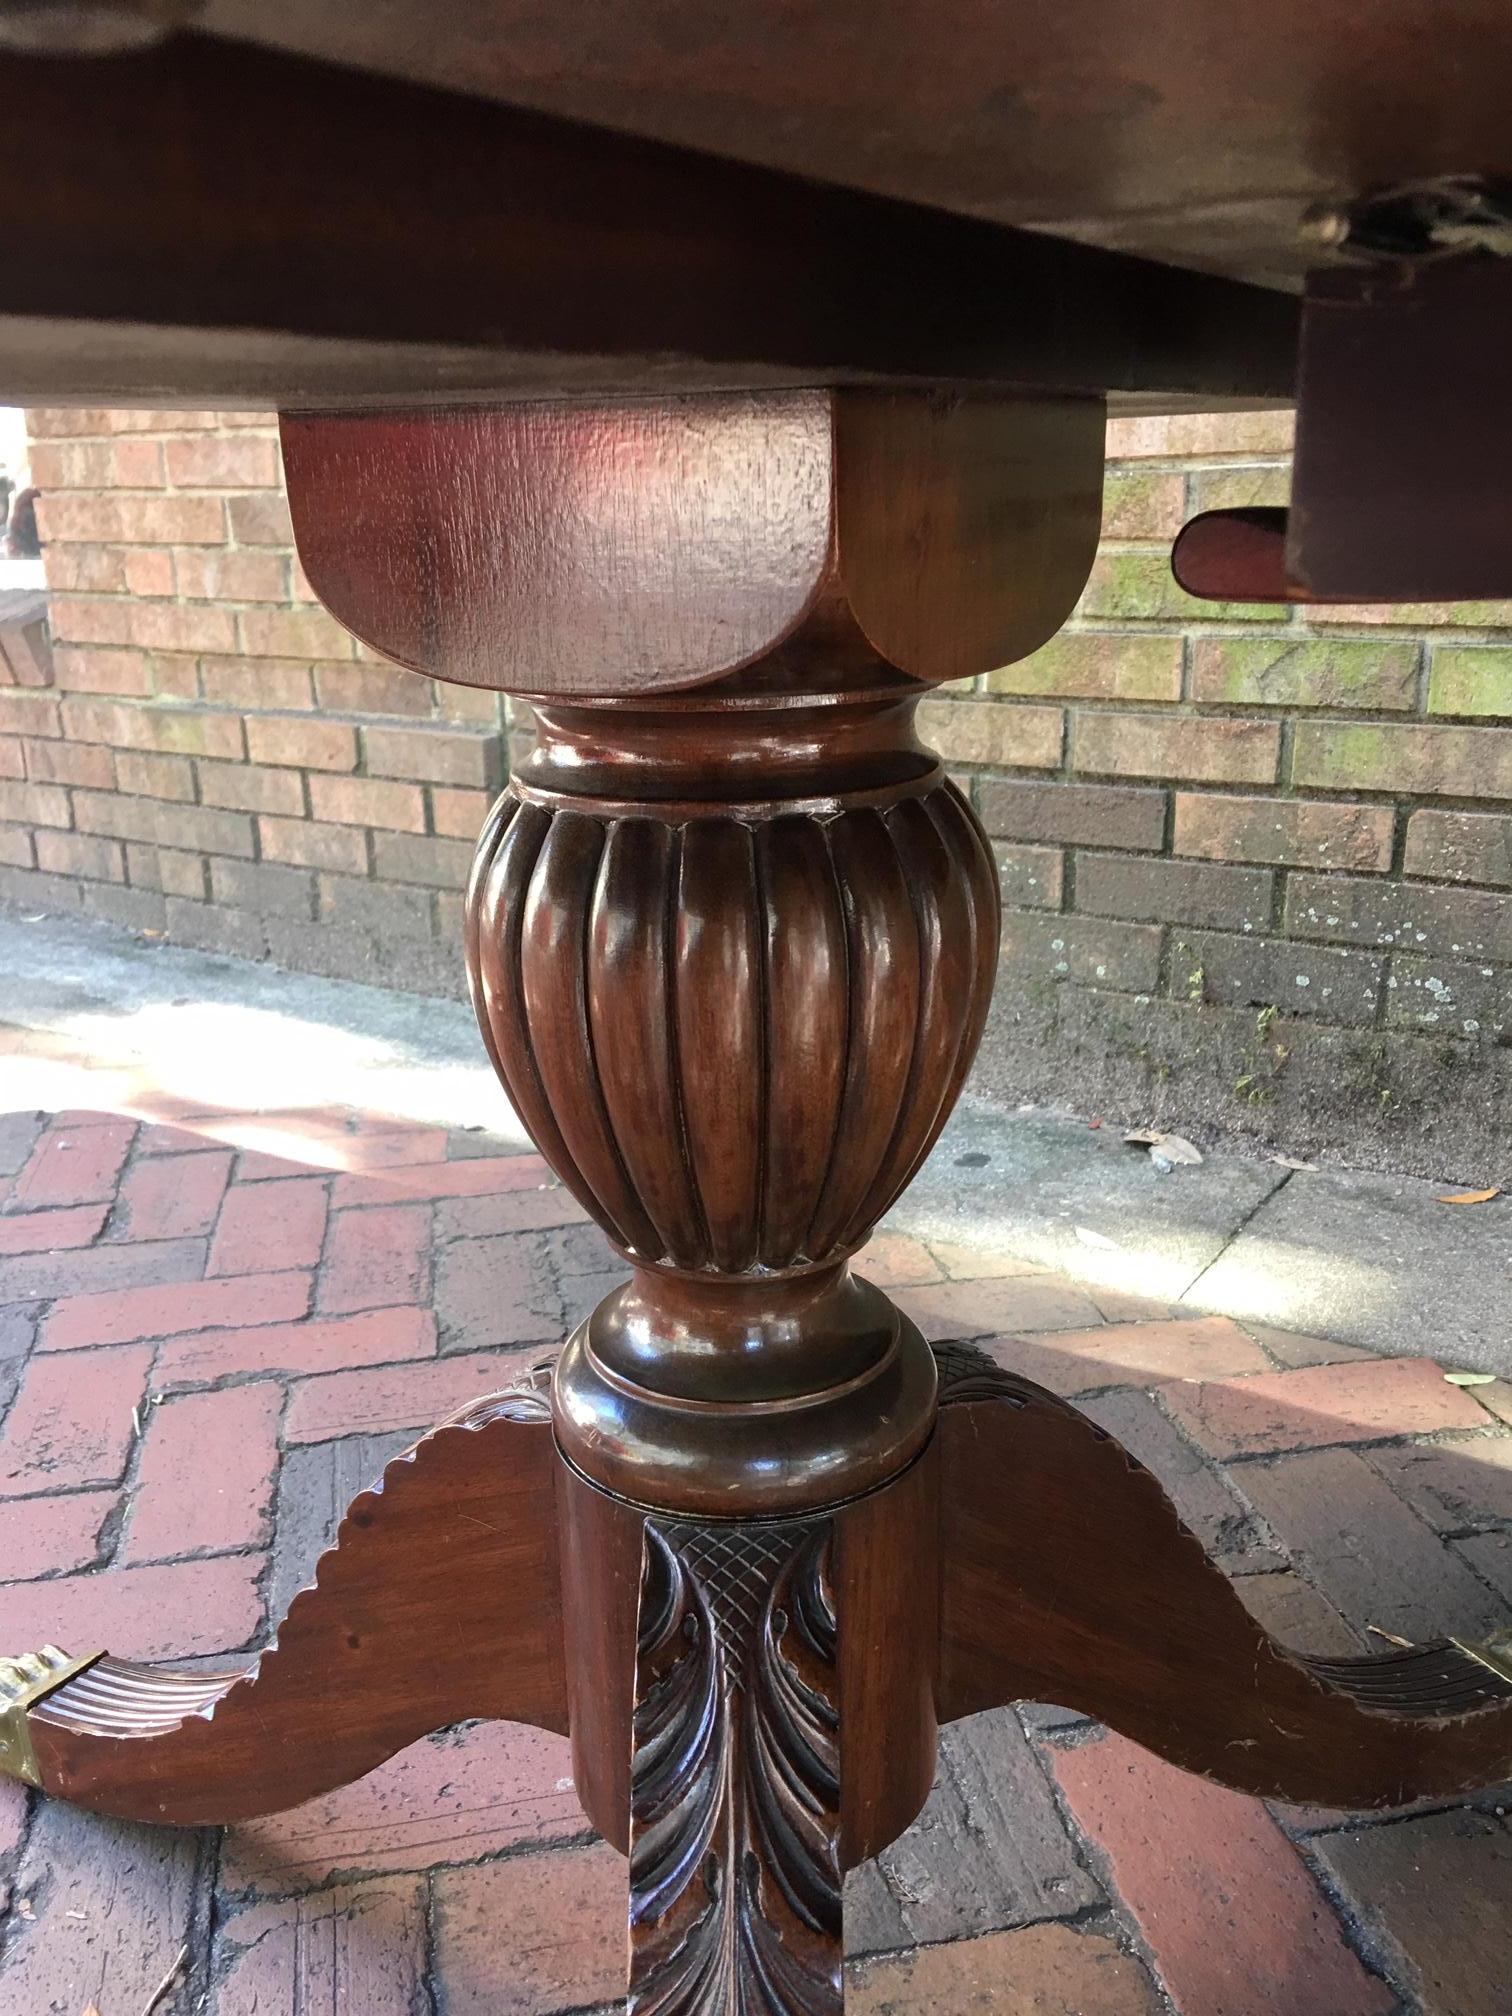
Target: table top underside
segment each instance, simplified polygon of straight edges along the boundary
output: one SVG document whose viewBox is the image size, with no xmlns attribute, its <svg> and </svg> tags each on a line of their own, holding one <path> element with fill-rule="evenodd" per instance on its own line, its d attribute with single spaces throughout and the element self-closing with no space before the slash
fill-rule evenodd
<svg viewBox="0 0 1512 2016">
<path fill-rule="evenodd" d="M 1210 0 L 1032 0 L 1007 8 L 948 0 L 832 0 L 773 11 L 720 0 L 558 0 L 548 9 L 520 0 L 396 0 L 358 9 L 334 0 L 208 0 L 196 30 L 130 58 L 0 60 L 18 116 L 1 137 L 0 398 L 309 406 L 450 401 L 820 382 L 965 382 L 1105 393 L 1124 411 L 1286 400 L 1292 395 L 1297 281 L 1311 257 L 1298 226 L 1309 205 L 1428 175 L 1505 172 L 1512 107 L 1512 11 L 1500 0 L 1273 1 L 1259 9 Z"/>
</svg>

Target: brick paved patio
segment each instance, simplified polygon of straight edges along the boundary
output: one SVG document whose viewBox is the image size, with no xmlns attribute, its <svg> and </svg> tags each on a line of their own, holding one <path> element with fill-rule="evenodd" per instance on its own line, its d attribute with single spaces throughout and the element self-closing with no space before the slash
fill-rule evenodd
<svg viewBox="0 0 1512 2016">
<path fill-rule="evenodd" d="M 345 1111 L 195 1111 L 38 1038 L 0 1031 L 0 1051 L 49 1049 L 82 1089 L 79 1111 L 0 1116 L 0 1652 L 47 1641 L 147 1658 L 218 1655 L 255 1645 L 303 1580 L 347 1499 L 416 1431 L 525 1366 L 594 1304 L 616 1272 L 601 1238 L 537 1159 L 484 1136 Z M 1060 1710 L 977 1716 L 946 1734 L 937 1790 L 918 1825 L 848 1889 L 853 2008 L 860 2012 L 1015 2010 L 1042 2016 L 1392 2016 L 1505 2016 L 1511 1994 L 1512 1792 L 1371 1819 L 1262 1804 L 1206 1786 Z M 139 2016 L 182 1947 L 188 1960 L 162 2016 L 543 2016 L 612 2002 L 621 1976 L 621 1862 L 590 1834 L 572 1792 L 561 1738 L 486 1724 L 439 1734 L 348 1791 L 226 1834 L 157 1832 L 96 1820 L 0 1785 L 1 2009 L 9 2016 Z M 1181 1314 L 1036 1271 L 1001 1250 L 887 1234 L 875 1241 L 866 1270 L 893 1290 L 933 1339 L 982 1338 L 1002 1361 L 1072 1397 L 1154 1468 L 1265 1623 L 1310 1651 L 1344 1653 L 1383 1643 L 1367 1626 L 1409 1637 L 1492 1628 L 1512 1602 L 1512 1388 L 1455 1388 L 1430 1361 L 1380 1360 L 1326 1341 Z"/>
</svg>

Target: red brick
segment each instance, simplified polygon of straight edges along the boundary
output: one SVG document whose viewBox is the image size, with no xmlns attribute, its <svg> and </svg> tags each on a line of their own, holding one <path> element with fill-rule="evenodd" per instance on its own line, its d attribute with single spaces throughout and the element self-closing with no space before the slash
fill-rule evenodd
<svg viewBox="0 0 1512 2016">
<path fill-rule="evenodd" d="M 223 660 L 205 657 L 200 664 L 200 679 L 205 700 L 227 706 L 255 706 L 281 710 L 313 710 L 314 694 L 309 666 L 263 659 L 253 664 L 240 656 Z"/>
<path fill-rule="evenodd" d="M 62 691 L 110 694 L 140 698 L 149 696 L 153 690 L 151 664 L 140 651 L 116 649 L 59 648 L 54 654 L 55 684 Z"/>
<path fill-rule="evenodd" d="M 424 796 L 418 786 L 378 779 L 311 774 L 310 783 L 311 812 L 315 819 L 339 824 L 372 826 L 417 833 L 425 831 Z"/>
<path fill-rule="evenodd" d="M 299 1381 L 292 1390 L 285 1422 L 285 1439 L 290 1445 L 335 1437 L 431 1427 L 468 1402 L 508 1384 L 542 1357 L 540 1345 L 527 1350 L 470 1352 L 382 1367 L 338 1372 Z"/>
<path fill-rule="evenodd" d="M 116 780 L 120 791 L 192 805 L 195 796 L 194 771 L 190 758 L 154 752 L 124 750 L 117 753 L 115 759 Z"/>
<path fill-rule="evenodd" d="M 1000 767 L 1056 769 L 1060 766 L 1064 741 L 1064 713 L 1060 707 L 1013 704 L 996 700 L 982 701 L 940 698 L 920 702 L 917 727 L 924 743 L 952 764 L 988 764 Z"/>
<path fill-rule="evenodd" d="M 351 657 L 352 636 L 321 607 L 296 609 L 264 608 L 242 610 L 237 622 L 241 650 L 250 656 L 302 660 Z"/>
<path fill-rule="evenodd" d="M 273 552 L 227 550 L 216 552 L 193 548 L 180 550 L 175 561 L 177 593 L 189 599 L 231 602 L 281 602 L 287 594 L 287 563 L 283 556 Z"/>
<path fill-rule="evenodd" d="M 258 822 L 263 860 L 365 877 L 368 870 L 368 843 L 365 831 L 322 823 L 263 816 Z"/>
<path fill-rule="evenodd" d="M 104 1821 L 60 1802 L 43 1801 L 16 1879 L 16 1891 L 30 1900 L 33 1909 L 10 1917 L 0 1975 L 0 2002 L 9 2016 L 82 2016 L 92 2008 L 112 2016 L 140 2016 L 192 1933 L 203 1906 L 202 1847 L 188 1831 L 134 1829 Z M 180 2016 L 190 2002 L 188 1992 L 175 1994 L 159 2005 L 161 2016 Z"/>
<path fill-rule="evenodd" d="M 401 1877 L 338 1888 L 239 1911 L 221 1923 L 218 1936 L 215 2016 L 273 2016 L 273 2012 L 350 2011 L 352 2016 L 411 2016 L 430 2005 L 425 1980 L 427 1953 L 426 1887 L 422 1879 Z"/>
<path fill-rule="evenodd" d="M 112 1237 L 134 1240 L 172 1239 L 207 1235 L 215 1224 L 233 1161 L 229 1151 L 221 1150 L 185 1157 L 161 1155 L 137 1162 L 123 1181 L 112 1226 Z"/>
<path fill-rule="evenodd" d="M 453 1242 L 437 1252 L 433 1298 L 443 1349 L 470 1349 L 503 1344 L 546 1346 L 560 1340 L 565 1316 L 560 1276 L 548 1262 L 541 1242 L 518 1234 Z M 587 1264 L 613 1265 L 600 1245 Z"/>
<path fill-rule="evenodd" d="M 1436 2016 L 1500 2016 L 1507 2006 L 1506 1928 L 1512 1909 L 1512 1834 L 1500 1818 L 1479 1814 L 1447 1812 L 1318 1837 L 1310 1844 L 1364 1928 L 1372 1949 L 1381 1953 L 1418 2008 Z"/>
<path fill-rule="evenodd" d="M 338 1179 L 332 1199 L 335 1208 L 405 1201 L 426 1201 L 542 1187 L 555 1181 L 547 1164 L 538 1156 L 525 1155 L 421 1164 L 376 1172 L 344 1175 Z"/>
<path fill-rule="evenodd" d="M 1332 1448 L 1289 1456 L 1270 1463 L 1247 1463 L 1232 1472 L 1236 1483 L 1320 1590 L 1358 1630 L 1372 1624 L 1419 1642 L 1445 1634 L 1474 1638 L 1505 1624 L 1505 1607 L 1395 1494 L 1357 1451 Z"/>
<path fill-rule="evenodd" d="M 155 1403 L 148 1414 L 127 1529 L 117 1559 L 131 1564 L 208 1551 L 231 1551 L 266 1543 L 268 1510 L 278 1463 L 277 1431 L 283 1393 L 272 1382 L 257 1382 L 214 1392 L 193 1393 Z"/>
<path fill-rule="evenodd" d="M 1389 1445 L 1372 1449 L 1367 1460 L 1414 1510 L 1440 1533 L 1459 1533 L 1477 1527 L 1512 1524 L 1512 1435 L 1482 1435 L 1449 1443 Z"/>
<path fill-rule="evenodd" d="M 244 752 L 242 722 L 237 715 L 194 707 L 173 705 L 133 706 L 109 700 L 74 696 L 62 703 L 63 729 L 71 739 L 121 748 L 153 750 L 240 760 Z"/>
<path fill-rule="evenodd" d="M 1281 1556 L 1261 1538 L 1256 1521 L 1222 1471 L 1193 1446 L 1146 1391 L 1123 1389 L 1082 1398 L 1078 1409 L 1114 1437 L 1124 1451 L 1152 1472 L 1170 1496 L 1180 1517 L 1196 1534 L 1211 1558 L 1246 1582 L 1269 1578 L 1251 1571 L 1281 1567 Z M 1036 1340 L 1048 1347 L 1053 1340 Z"/>
<path fill-rule="evenodd" d="M 164 485 L 164 464 L 162 443 L 141 438 L 118 441 L 66 441 L 33 443 L 30 456 L 32 480 L 44 490 L 148 489 Z"/>
<path fill-rule="evenodd" d="M 167 473 L 170 482 L 177 487 L 240 490 L 277 487 L 280 472 L 277 442 L 272 438 L 252 437 L 229 438 L 211 436 L 170 441 L 167 445 Z"/>
<path fill-rule="evenodd" d="M 21 1582 L 56 1573 L 75 1571 L 89 1567 L 96 1561 L 100 1529 L 119 1501 L 115 1490 L 60 1493 L 43 1503 L 27 1498 L 0 1503 L 0 1562 L 9 1581 Z"/>
<path fill-rule="evenodd" d="M 225 509 L 220 499 L 211 497 L 171 496 L 152 498 L 60 493 L 38 499 L 38 524 L 45 542 L 111 542 L 153 545 L 161 543 L 219 544 L 225 538 Z"/>
<path fill-rule="evenodd" d="M 1164 859 L 1132 859 L 1111 855 L 1087 853 L 1078 858 L 1075 892 L 1076 909 L 1108 917 L 1222 927 L 1234 931 L 1249 932 L 1263 927 L 1271 919 L 1273 876 L 1268 869 Z"/>
<path fill-rule="evenodd" d="M 404 728 L 368 726 L 363 735 L 368 771 L 371 775 L 425 781 L 444 786 L 471 786 L 494 791 L 500 786 L 504 768 L 502 739 L 498 733 L 439 727 Z"/>
<path fill-rule="evenodd" d="M 244 1186 L 233 1186 L 226 1196 L 205 1272 L 210 1276 L 243 1275 L 271 1269 L 314 1267 L 319 1258 L 325 1235 L 327 1209 L 325 1180 L 314 1176 Z"/>
<path fill-rule="evenodd" d="M 283 1370 L 304 1375 L 436 1355 L 436 1319 L 429 1308 L 407 1307 L 366 1311 L 358 1315 L 236 1330 L 222 1330 L 170 1340 L 160 1350 L 154 1383 L 160 1386 L 214 1381 L 232 1375 Z"/>
<path fill-rule="evenodd" d="M 35 835 L 37 866 L 45 872 L 67 877 L 121 883 L 125 880 L 124 858 L 119 842 L 113 839 L 52 831 L 40 831 Z"/>
<path fill-rule="evenodd" d="M 115 788 L 116 774 L 112 754 L 108 749 L 27 738 L 23 744 L 27 775 L 34 782 L 79 786 L 106 791 Z"/>
<path fill-rule="evenodd" d="M 1073 768 L 1082 773 L 1178 780 L 1265 784 L 1276 781 L 1280 751 L 1280 727 L 1274 722 L 1211 717 L 1077 712 L 1073 733 Z"/>
<path fill-rule="evenodd" d="M 436 1206 L 435 1227 L 438 1239 L 482 1237 L 512 1231 L 552 1229 L 589 1222 L 589 1215 L 564 1186 L 555 1185 L 543 1188 L 444 1200 Z M 869 1258 L 863 1264 L 869 1276 L 872 1271 Z M 920 1278 L 938 1279 L 938 1274 Z"/>
<path fill-rule="evenodd" d="M 1215 860 L 1286 866 L 1323 867 L 1361 872 L 1382 871 L 1390 866 L 1394 821 L 1393 808 L 1382 806 L 1180 792 L 1175 797 L 1175 853 Z"/>
<path fill-rule="evenodd" d="M 131 549 L 102 546 L 71 546 L 54 543 L 46 555 L 46 569 L 48 584 L 53 590 L 71 593 L 121 593 L 127 591 L 126 555 Z"/>
<path fill-rule="evenodd" d="M 124 599 L 85 597 L 52 596 L 47 616 L 54 641 L 101 645 L 124 645 L 132 642 L 133 605 Z"/>
<path fill-rule="evenodd" d="M 126 592 L 138 596 L 168 596 L 174 593 L 173 557 L 165 548 L 133 548 L 124 548 L 122 552 L 122 567 Z"/>
<path fill-rule="evenodd" d="M 79 1368 L 61 1359 L 33 1358 L 0 1434 L 0 1498 L 118 1483 L 123 1474 L 135 1434 L 133 1411 L 142 1400 L 152 1355 L 149 1348 L 133 1346 L 92 1354 L 82 1377 Z"/>
<path fill-rule="evenodd" d="M 1165 2006 L 1139 1960 L 1121 1950 L 1112 1934 L 1047 1922 L 980 1937 L 954 1940 L 847 1966 L 846 2003 L 847 2016 L 1001 2016 L 1010 2006 L 1017 2016 L 1159 2016 Z"/>
<path fill-rule="evenodd" d="M 156 1289 L 172 1284 L 198 1280 L 203 1270 L 204 1242 L 190 1239 L 141 1243 L 109 1242 L 39 1254 L 20 1254 L 0 1259 L 0 1304 L 38 1298 L 97 1296 L 131 1290 Z"/>
<path fill-rule="evenodd" d="M 1225 412 L 1112 420 L 1107 431 L 1108 458 L 1189 458 L 1216 455 L 1231 459 L 1240 456 L 1290 453 L 1293 438 L 1294 416 L 1290 411 Z M 1200 2011 L 1193 2016 L 1217 2016 L 1217 2012 Z"/>
<path fill-rule="evenodd" d="M 1270 2016 L 1307 2007 L 1332 2016 L 1390 2016 L 1398 1999 L 1346 1945 L 1338 1920 L 1296 1851 L 1260 1803 L 1181 1771 L 1113 1734 L 1051 1755 L 1055 1776 L 1077 1822 L 1108 1861 L 1115 1882 L 1176 2007 L 1195 2016 Z"/>
<path fill-rule="evenodd" d="M 1439 879 L 1492 883 L 1504 886 L 1512 883 L 1512 818 L 1488 813 L 1417 810 L 1408 819 L 1404 869 L 1407 874 Z"/>
<path fill-rule="evenodd" d="M 1002 1365 L 1065 1396 L 1095 1391 L 1108 1386 L 1148 1386 L 1174 1377 L 1197 1378 L 1211 1365 L 1213 1377 L 1265 1372 L 1268 1362 L 1259 1348 L 1226 1317 L 1201 1320 L 1172 1319 L 1061 1333 L 994 1338 L 988 1348 Z"/>
<path fill-rule="evenodd" d="M 317 703 L 324 710 L 347 713 L 371 713 L 412 717 L 429 716 L 436 685 L 392 664 L 325 663 L 314 666 Z"/>
<path fill-rule="evenodd" d="M 1482 1426 L 1483 1416 L 1468 1393 L 1446 1382 L 1438 1365 L 1427 1359 L 1393 1359 L 1311 1367 L 1227 1383 L 1171 1387 L 1162 1396 L 1179 1421 L 1207 1448 L 1220 1457 L 1301 1449 Z"/>
<path fill-rule="evenodd" d="M 217 1151 L 218 1144 L 215 1139 L 193 1127 L 155 1121 L 143 1125 L 137 1139 L 137 1157 L 174 1155 Z"/>
<path fill-rule="evenodd" d="M 378 1170 L 426 1164 L 445 1159 L 448 1139 L 447 1129 L 413 1124 L 384 1125 L 380 1122 L 355 1133 L 345 1133 L 342 1140 L 344 1167 L 350 1171 Z"/>
<path fill-rule="evenodd" d="M 161 1338 L 209 1328 L 236 1328 L 259 1322 L 286 1322 L 303 1315 L 309 1306 L 311 1279 L 307 1272 L 269 1273 L 130 1290 L 121 1293 L 80 1295 L 59 1299 L 45 1320 L 39 1344 L 44 1351 L 61 1351 L 128 1340 Z"/>
<path fill-rule="evenodd" d="M 265 1562 L 260 1554 L 233 1554 L 180 1562 L 148 1564 L 11 1586 L 0 1585 L 0 1635 L 9 1643 L 31 1646 L 52 1642 L 69 1649 L 108 1646 L 117 1657 L 147 1661 L 221 1654 L 242 1649 L 258 1639 L 264 1617 L 257 1583 Z"/>
<path fill-rule="evenodd" d="M 220 764 L 202 761 L 198 766 L 201 796 L 205 805 L 299 818 L 304 812 L 304 786 L 300 772 L 257 765 Z"/>
<path fill-rule="evenodd" d="M 293 532 L 286 498 L 282 494 L 234 496 L 227 501 L 232 535 L 240 546 L 293 546 Z"/>
<path fill-rule="evenodd" d="M 603 1843 L 586 1848 L 515 1857 L 474 1867 L 439 1871 L 433 1880 L 437 1975 L 448 2016 L 546 2016 L 552 2012 L 620 2002 L 625 1988 L 624 1862 Z"/>
<path fill-rule="evenodd" d="M 323 1312 L 344 1313 L 422 1301 L 428 1285 L 427 1253 L 431 1215 L 424 1205 L 398 1205 L 338 1213 L 333 1226 L 317 1293 L 317 1305 Z M 274 1186 L 262 1185 L 259 1192 Z"/>
<path fill-rule="evenodd" d="M 431 799 L 434 831 L 438 835 L 474 842 L 482 826 L 490 805 L 490 796 L 486 791 L 432 788 Z"/>
<path fill-rule="evenodd" d="M 1352 1657 L 1371 1647 L 1361 1632 L 1351 1627 L 1332 1604 L 1301 1577 L 1289 1571 L 1241 1574 L 1234 1585 L 1246 1608 L 1280 1643 L 1316 1658 Z"/>
<path fill-rule="evenodd" d="M 357 735 L 355 727 L 339 722 L 268 714 L 247 716 L 247 743 L 252 762 L 324 771 L 353 771 L 357 762 Z"/>
<path fill-rule="evenodd" d="M 224 654 L 236 649 L 236 624 L 231 611 L 214 605 L 189 605 L 145 601 L 131 603 L 127 641 L 151 651 Z"/>
<path fill-rule="evenodd" d="M 135 1130 L 135 1121 L 120 1118 L 101 1125 L 79 1127 L 54 1124 L 44 1134 L 16 1182 L 7 1205 L 8 1210 L 30 1210 L 111 1200 Z"/>
<path fill-rule="evenodd" d="M 232 1890 L 298 1891 L 321 1886 L 334 1875 L 425 1870 L 435 1863 L 459 1863 L 584 1837 L 590 1829 L 572 1786 L 570 1747 L 565 1737 L 524 1726 L 490 1722 L 440 1734 L 408 1749 L 357 1783 L 288 1812 L 237 1826 L 228 1836 L 221 1881 Z"/>
<path fill-rule="evenodd" d="M 1054 1330 L 1081 1330 L 1098 1322 L 1097 1308 L 1085 1292 L 1058 1277 L 1028 1276 L 1005 1279 L 952 1282 L 903 1290 L 894 1298 L 931 1342 L 987 1336 L 997 1333 Z M 864 1256 L 859 1271 L 865 1276 Z"/>
<path fill-rule="evenodd" d="M 12 1216 L 0 1217 L 0 1256 L 73 1249 L 89 1245 L 102 1228 L 109 1208 L 107 1204 L 100 1203 L 50 1210 L 31 1211 Z"/>
</svg>

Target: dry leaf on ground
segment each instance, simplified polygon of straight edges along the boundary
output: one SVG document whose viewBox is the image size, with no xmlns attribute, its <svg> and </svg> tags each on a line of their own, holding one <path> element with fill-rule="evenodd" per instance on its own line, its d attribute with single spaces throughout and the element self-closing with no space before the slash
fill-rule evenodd
<svg viewBox="0 0 1512 2016">
<path fill-rule="evenodd" d="M 1460 1205 L 1470 1205 L 1482 1203 L 1492 1200 L 1502 1193 L 1497 1185 L 1479 1190 L 1469 1190 L 1449 1193 L 1438 1196 L 1435 1201 L 1445 1204 Z"/>
</svg>

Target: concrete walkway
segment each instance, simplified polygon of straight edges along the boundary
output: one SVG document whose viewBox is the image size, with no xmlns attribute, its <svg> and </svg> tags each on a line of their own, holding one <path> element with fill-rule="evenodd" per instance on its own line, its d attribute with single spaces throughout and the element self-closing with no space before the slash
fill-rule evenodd
<svg viewBox="0 0 1512 2016">
<path fill-rule="evenodd" d="M 1042 1109 L 1007 1111 L 968 1098 L 891 1222 L 915 1236 L 983 1243 L 1101 1289 L 1315 1335 L 1386 1355 L 1434 1354 L 1448 1366 L 1512 1373 L 1512 1196 L 1469 1207 L 1438 1202 L 1454 1185 L 1332 1168 L 1303 1172 L 1213 1146 L 1200 1166 L 1160 1172 L 1145 1152 L 1123 1145 L 1120 1131 Z M 475 1126 L 527 1145 L 486 1061 L 467 1007 L 151 943 L 78 922 L 0 916 L 0 1022 L 86 1045 L 97 1059 L 139 1071 L 172 1094 L 253 1111 L 336 1104 L 446 1128 Z M 46 1067 L 35 1056 L 0 1064 L 3 1105 L 48 1104 Z"/>
</svg>

